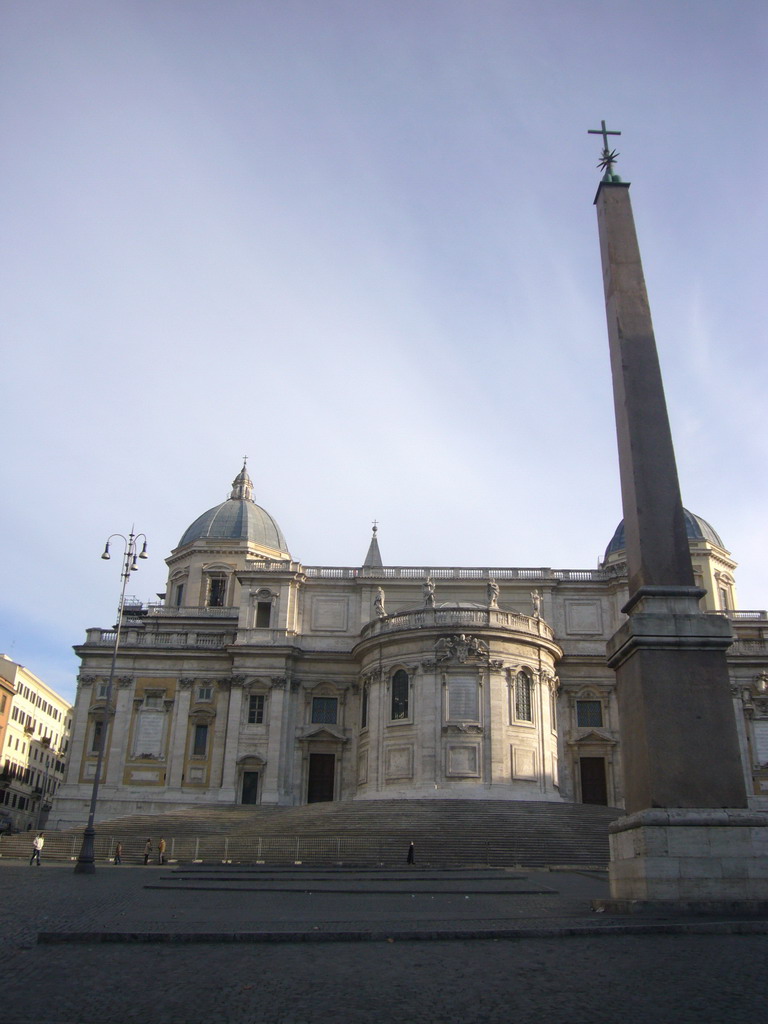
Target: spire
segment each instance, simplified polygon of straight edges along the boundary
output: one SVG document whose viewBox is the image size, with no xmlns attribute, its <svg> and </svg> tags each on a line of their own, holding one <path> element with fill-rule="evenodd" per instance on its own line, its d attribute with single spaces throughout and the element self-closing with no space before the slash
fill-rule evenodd
<svg viewBox="0 0 768 1024">
<path fill-rule="evenodd" d="M 242 469 L 233 482 L 233 488 L 230 497 L 232 499 L 236 499 L 252 501 L 253 483 L 247 472 L 247 457 L 246 455 Z"/>
<path fill-rule="evenodd" d="M 377 539 L 377 521 L 374 520 L 372 527 L 372 536 L 368 551 L 363 564 L 363 568 L 381 568 L 383 564 L 381 557 Z"/>
</svg>

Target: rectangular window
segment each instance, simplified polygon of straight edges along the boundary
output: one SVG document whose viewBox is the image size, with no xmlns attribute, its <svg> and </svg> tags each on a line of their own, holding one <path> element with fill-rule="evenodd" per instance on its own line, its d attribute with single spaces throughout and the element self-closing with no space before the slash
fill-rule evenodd
<svg viewBox="0 0 768 1024">
<path fill-rule="evenodd" d="M 226 586 L 226 577 L 211 577 L 209 584 L 209 596 L 208 605 L 212 607 L 220 607 L 224 605 Z"/>
<path fill-rule="evenodd" d="M 93 753 L 98 753 L 100 745 L 102 732 L 104 724 L 102 720 L 97 720 L 94 724 L 94 730 L 93 728 L 91 751 Z"/>
<path fill-rule="evenodd" d="M 192 754 L 198 756 L 205 756 L 207 747 L 208 731 L 208 724 L 197 724 L 194 728 L 194 737 Z"/>
<path fill-rule="evenodd" d="M 336 724 L 337 720 L 337 699 L 326 697 L 315 697 L 312 701 L 312 723 L 323 724 Z"/>
<path fill-rule="evenodd" d="M 265 699 L 264 695 L 250 695 L 248 707 L 248 724 L 262 724 L 264 720 L 264 715 Z"/>
<path fill-rule="evenodd" d="M 399 670 L 395 672 L 391 682 L 391 719 L 394 721 L 407 719 L 409 710 L 409 680 L 407 672 L 403 670 Z"/>
<path fill-rule="evenodd" d="M 213 687 L 209 685 L 204 686 L 200 686 L 198 690 L 198 700 L 202 702 L 207 702 L 212 701 Z"/>
<path fill-rule="evenodd" d="M 7 699 L 7 695 L 3 693 L 0 697 L 0 714 L 2 714 L 5 710 Z"/>
<path fill-rule="evenodd" d="M 580 727 L 600 727 L 603 725 L 602 704 L 600 700 L 576 700 L 577 724 Z"/>
<path fill-rule="evenodd" d="M 183 601 L 184 587 L 184 583 L 176 584 L 174 596 L 174 604 L 176 607 L 180 607 Z"/>
<path fill-rule="evenodd" d="M 272 604 L 268 601 L 260 601 L 257 603 L 256 618 L 256 628 L 269 628 L 271 623 Z"/>
</svg>

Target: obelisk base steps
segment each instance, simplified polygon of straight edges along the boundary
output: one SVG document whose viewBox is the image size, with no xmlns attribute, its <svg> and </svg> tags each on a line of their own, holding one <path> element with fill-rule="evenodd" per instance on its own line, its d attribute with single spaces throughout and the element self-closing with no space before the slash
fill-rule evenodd
<svg viewBox="0 0 768 1024">
<path fill-rule="evenodd" d="M 696 902 L 768 900 L 768 815 L 741 809 L 687 809 L 650 809 L 619 819 L 610 826 L 610 889 L 612 901 L 653 901 L 666 900 Z"/>
</svg>

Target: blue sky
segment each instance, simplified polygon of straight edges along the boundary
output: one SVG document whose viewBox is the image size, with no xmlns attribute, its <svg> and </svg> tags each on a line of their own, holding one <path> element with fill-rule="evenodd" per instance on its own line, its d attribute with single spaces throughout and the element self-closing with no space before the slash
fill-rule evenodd
<svg viewBox="0 0 768 1024">
<path fill-rule="evenodd" d="M 768 8 L 759 2 L 543 0 L 134 0 L 0 1 L 1 316 L 4 424 L 0 648 L 71 698 L 77 668 L 71 649 L 89 626 L 111 624 L 119 590 L 118 563 L 98 560 L 105 537 L 135 526 L 148 534 L 151 557 L 131 582 L 136 595 L 148 601 L 164 588 L 165 558 L 196 515 L 225 498 L 247 452 L 257 501 L 277 518 L 295 557 L 307 564 L 360 564 L 376 517 L 384 560 L 390 564 L 594 567 L 621 515 L 602 287 L 594 209 L 600 143 L 587 128 L 619 128 L 620 172 L 631 188 L 675 440 L 684 504 L 713 524 L 735 556 L 741 607 L 768 606 L 766 439 L 765 188 Z"/>
</svg>

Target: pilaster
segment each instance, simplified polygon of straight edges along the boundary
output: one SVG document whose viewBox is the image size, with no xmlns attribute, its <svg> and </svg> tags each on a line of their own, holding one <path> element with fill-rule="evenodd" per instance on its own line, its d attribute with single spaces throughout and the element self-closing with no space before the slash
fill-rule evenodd
<svg viewBox="0 0 768 1024">
<path fill-rule="evenodd" d="M 235 677 L 230 680 L 230 695 L 228 707 L 225 742 L 222 763 L 223 767 L 221 787 L 217 795 L 218 802 L 233 803 L 235 799 L 235 789 L 238 751 L 244 681 L 243 677 Z"/>
<path fill-rule="evenodd" d="M 84 749 L 88 736 L 88 716 L 93 694 L 93 685 L 96 680 L 95 676 L 88 674 L 80 674 L 78 681 L 77 697 L 74 710 L 71 734 L 71 750 L 68 758 L 67 785 L 78 784 L 83 768 Z"/>
<path fill-rule="evenodd" d="M 266 765 L 262 782 L 261 803 L 278 804 L 280 800 L 280 769 L 282 758 L 284 721 L 285 717 L 287 682 L 286 677 L 276 677 L 271 680 L 268 705 L 268 721 L 269 727 L 267 747 Z"/>
<path fill-rule="evenodd" d="M 115 679 L 115 689 L 112 695 L 115 711 L 112 728 L 109 758 L 105 782 L 106 786 L 119 786 L 122 780 L 122 774 L 125 766 L 131 723 L 131 700 L 134 684 L 133 677 L 128 676 Z"/>
<path fill-rule="evenodd" d="M 182 776 L 184 771 L 185 753 L 192 688 L 195 681 L 191 678 L 181 678 L 176 691 L 176 698 L 173 711 L 173 720 L 169 742 L 169 760 L 167 778 L 167 786 L 171 788 L 180 789 L 182 784 Z"/>
</svg>

